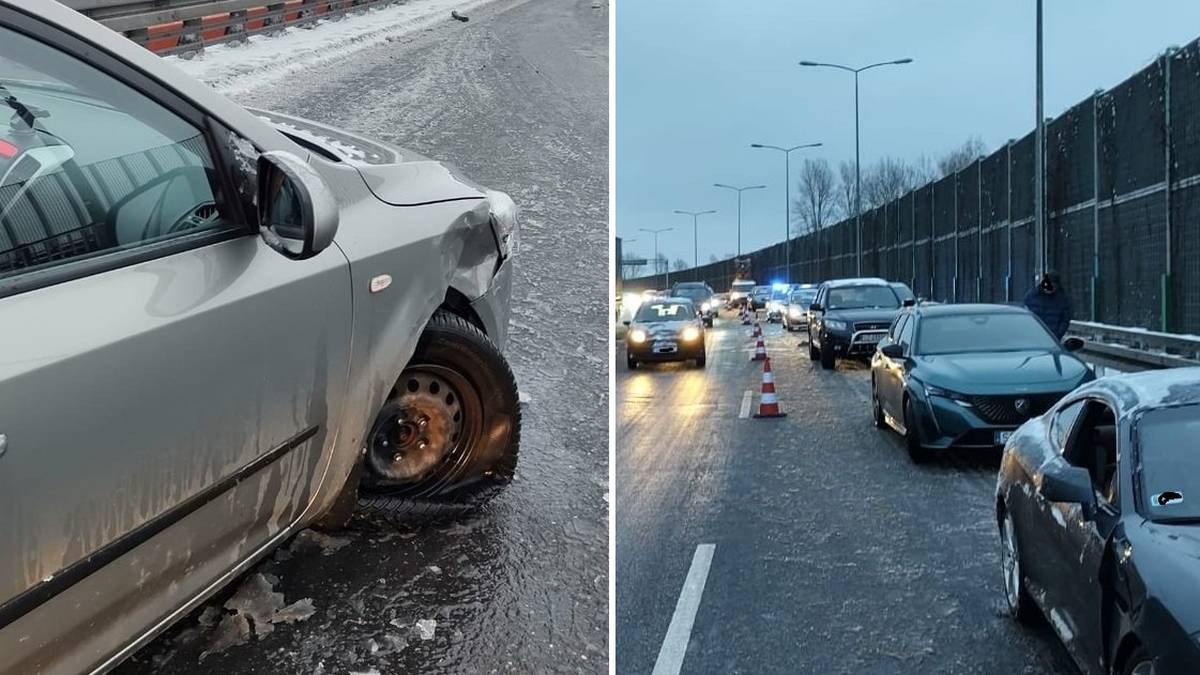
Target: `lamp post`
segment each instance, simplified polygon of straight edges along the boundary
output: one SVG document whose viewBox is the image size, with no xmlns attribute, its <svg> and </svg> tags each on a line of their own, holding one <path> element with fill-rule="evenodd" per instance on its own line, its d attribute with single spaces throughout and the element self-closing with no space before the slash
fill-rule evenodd
<svg viewBox="0 0 1200 675">
<path fill-rule="evenodd" d="M 749 190 L 764 189 L 766 185 L 758 185 L 739 187 L 718 183 L 714 183 L 713 186 L 719 188 L 732 190 L 738 193 L 738 210 L 737 208 L 738 217 L 737 254 L 740 259 L 741 256 L 741 216 L 742 192 Z"/>
<path fill-rule="evenodd" d="M 659 257 L 658 250 L 658 234 L 664 232 L 670 231 L 674 229 L 673 227 L 669 227 L 665 228 L 651 229 L 643 228 L 639 228 L 640 231 L 650 233 L 654 235 L 654 257 L 655 273 L 657 274 L 656 266 Z M 664 275 L 664 286 L 669 285 L 669 269 L 670 265 L 668 259 Z"/>
<path fill-rule="evenodd" d="M 1035 172 L 1035 271 L 1039 280 L 1044 272 L 1046 259 L 1045 232 L 1045 208 L 1044 204 L 1045 192 L 1045 122 L 1043 108 L 1043 0 L 1036 0 L 1036 93 Z"/>
<path fill-rule="evenodd" d="M 801 61 L 799 65 L 809 67 L 826 67 L 840 69 L 854 74 L 855 92 L 855 147 L 856 151 L 855 172 L 855 202 L 857 258 L 857 274 L 862 275 L 861 193 L 861 168 L 859 134 L 859 73 L 875 68 L 888 65 L 899 65 L 912 63 L 911 57 L 897 60 L 881 62 L 858 68 L 849 67 L 837 64 L 806 61 Z"/>
<path fill-rule="evenodd" d="M 785 157 L 785 241 L 785 272 L 783 281 L 790 284 L 790 173 L 790 154 L 794 151 L 802 149 L 819 147 L 823 144 L 819 142 L 799 145 L 786 148 L 779 146 L 755 143 L 750 144 L 752 148 L 775 150 L 783 153 Z"/>
<path fill-rule="evenodd" d="M 698 235 L 697 220 L 700 215 L 713 214 L 718 211 L 712 210 L 708 210 L 695 212 L 683 210 L 675 210 L 673 213 L 678 214 L 691 216 L 693 220 L 694 259 L 694 267 L 698 267 Z"/>
</svg>

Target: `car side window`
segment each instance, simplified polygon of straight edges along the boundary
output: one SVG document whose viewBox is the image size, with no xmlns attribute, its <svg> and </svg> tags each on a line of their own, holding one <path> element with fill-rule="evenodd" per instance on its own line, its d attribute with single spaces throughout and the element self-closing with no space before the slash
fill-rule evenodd
<svg viewBox="0 0 1200 675">
<path fill-rule="evenodd" d="M 904 348 L 906 354 L 909 353 L 910 346 L 912 342 L 912 338 L 916 321 L 913 317 L 909 316 L 907 321 L 901 326 L 897 341 L 897 343 Z"/>
<path fill-rule="evenodd" d="M 897 339 L 901 331 L 902 326 L 908 318 L 908 314 L 899 314 L 889 329 L 888 336 L 893 342 L 897 342 Z"/>
<path fill-rule="evenodd" d="M 1053 416 L 1050 431 L 1051 441 L 1056 452 L 1063 454 L 1069 435 L 1087 400 L 1079 400 L 1061 409 Z"/>
<path fill-rule="evenodd" d="M 1088 470 L 1095 490 L 1110 504 L 1116 504 L 1118 478 L 1117 427 L 1113 411 L 1101 401 L 1087 401 L 1073 431 L 1068 435 L 1063 456 L 1071 464 Z"/>
<path fill-rule="evenodd" d="M 138 246 L 196 232 L 232 227 L 235 221 L 223 217 L 218 178 L 206 138 L 200 129 L 142 94 L 87 63 L 34 39 L 0 26 L 0 114 L 12 113 L 6 122 L 0 121 L 0 279 L 82 258 Z"/>
</svg>

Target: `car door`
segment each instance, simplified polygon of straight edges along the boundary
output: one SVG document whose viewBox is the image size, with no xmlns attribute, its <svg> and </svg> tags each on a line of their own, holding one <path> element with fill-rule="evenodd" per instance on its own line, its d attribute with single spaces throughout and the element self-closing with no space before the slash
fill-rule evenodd
<svg viewBox="0 0 1200 675">
<path fill-rule="evenodd" d="M 102 666 L 132 640 L 174 615 L 296 524 L 319 483 L 346 388 L 351 325 L 349 264 L 335 246 L 308 260 L 294 262 L 273 251 L 255 234 L 238 199 L 220 136 L 196 108 L 142 75 L 63 34 L 0 7 L 0 80 L 19 119 L 9 124 L 6 141 L 20 152 L 45 147 L 27 168 L 0 179 L 0 413 L 5 446 L 0 463 L 0 672 L 84 672 Z"/>
<path fill-rule="evenodd" d="M 904 420 L 903 403 L 911 360 L 912 338 L 917 319 L 914 315 L 902 314 L 899 321 L 895 342 L 903 349 L 903 354 L 900 358 L 892 359 L 884 356 L 886 366 L 883 379 L 885 388 L 884 412 L 895 420 Z"/>
</svg>

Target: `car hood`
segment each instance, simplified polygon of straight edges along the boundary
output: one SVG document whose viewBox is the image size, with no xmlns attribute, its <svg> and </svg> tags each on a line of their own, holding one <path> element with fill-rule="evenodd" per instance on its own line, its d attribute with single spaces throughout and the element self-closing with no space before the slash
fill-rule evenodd
<svg viewBox="0 0 1200 675">
<path fill-rule="evenodd" d="M 1074 389 L 1085 377 L 1088 371 L 1087 366 L 1073 355 L 1061 351 L 1026 350 L 1022 351 L 916 356 L 918 377 L 927 383 L 963 393 L 995 393 L 998 388 L 1014 393 L 1059 392 Z"/>
<path fill-rule="evenodd" d="M 837 309 L 829 310 L 825 313 L 824 318 L 845 321 L 849 323 L 868 322 L 892 322 L 900 310 L 899 308 L 883 309 L 863 308 L 865 309 Z"/>
<path fill-rule="evenodd" d="M 1165 606 L 1184 630 L 1190 634 L 1200 631 L 1200 524 L 1161 524 L 1147 521 L 1139 527 L 1131 528 L 1129 536 L 1133 550 L 1133 559 L 1138 572 L 1146 586 L 1146 592 Z"/>
<path fill-rule="evenodd" d="M 453 165 L 428 158 L 418 153 L 321 123 L 272 111 L 248 108 L 251 113 L 271 124 L 282 133 L 303 145 L 307 144 L 320 148 L 340 161 L 357 169 L 372 192 L 378 199 L 392 205 L 405 206 L 456 200 L 483 199 L 486 195 L 486 189 L 467 178 Z"/>
</svg>

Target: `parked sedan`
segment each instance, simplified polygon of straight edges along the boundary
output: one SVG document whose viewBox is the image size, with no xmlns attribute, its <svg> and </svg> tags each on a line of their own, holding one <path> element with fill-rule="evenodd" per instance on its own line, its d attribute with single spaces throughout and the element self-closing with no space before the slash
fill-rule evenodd
<svg viewBox="0 0 1200 675">
<path fill-rule="evenodd" d="M 1044 415 L 1030 420 L 1015 433 L 1005 449 L 997 484 L 996 501 L 1006 605 L 1011 615 L 1024 621 L 1041 611 L 1085 675 L 1175 675 L 1200 671 L 1200 498 L 1200 387 L 1200 369 L 1190 368 L 1102 378 L 1071 393 Z"/>
<path fill-rule="evenodd" d="M 1046 411 L 1068 392 L 1095 377 L 1092 369 L 1071 353 L 1084 345 L 1078 338 L 1067 338 L 1062 345 L 1029 310 L 1001 304 L 916 305 L 901 313 L 879 345 L 871 366 L 873 416 L 877 427 L 893 429 L 904 436 L 913 461 L 927 460 L 931 449 L 989 449 L 1003 446 L 1018 425 Z"/>
<path fill-rule="evenodd" d="M 698 368 L 704 368 L 706 364 L 706 345 L 704 325 L 691 301 L 686 298 L 665 298 L 647 302 L 639 308 L 626 333 L 627 351 L 627 366 L 631 371 L 644 362 L 682 361 L 693 360 Z"/>
<path fill-rule="evenodd" d="M 516 383 L 504 355 L 517 233 L 515 207 L 505 194 L 484 190 L 450 167 L 389 145 L 296 118 L 245 110 L 109 28 L 47 0 L 0 0 L 0 230 L 0 574 L 0 673 L 104 673 L 233 580 L 303 527 L 344 523 L 357 505 L 385 516 L 466 511 L 513 479 L 521 420 Z"/>
</svg>

